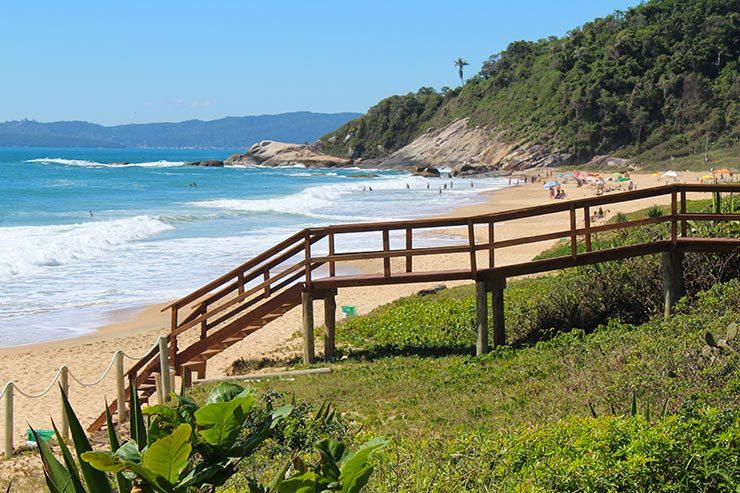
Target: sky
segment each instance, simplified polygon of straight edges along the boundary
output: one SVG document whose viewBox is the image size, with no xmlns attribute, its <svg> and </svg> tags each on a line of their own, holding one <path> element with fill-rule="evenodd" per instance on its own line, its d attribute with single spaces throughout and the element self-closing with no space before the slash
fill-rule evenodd
<svg viewBox="0 0 740 493">
<path fill-rule="evenodd" d="M 560 36 L 590 20 L 638 4 L 637 0 L 373 0 L 132 0 L 122 1 L 42 0 L 0 1 L 0 121 L 28 118 L 40 121 L 85 120 L 107 125 L 283 113 L 293 111 L 336 112 L 363 112 L 384 97 L 411 92 L 423 86 L 438 88 L 460 84 L 453 63 L 459 56 L 469 61 L 465 76 L 477 74 L 483 61 L 515 40 L 534 40 L 553 35 Z"/>
</svg>

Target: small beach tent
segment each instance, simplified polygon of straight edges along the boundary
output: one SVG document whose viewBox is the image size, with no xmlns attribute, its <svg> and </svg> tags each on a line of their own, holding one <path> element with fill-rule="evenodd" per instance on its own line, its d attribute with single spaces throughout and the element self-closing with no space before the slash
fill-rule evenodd
<svg viewBox="0 0 740 493">
<path fill-rule="evenodd" d="M 667 171 L 661 175 L 660 179 L 667 179 L 665 180 L 671 179 L 675 180 L 679 177 L 679 173 L 678 172 L 673 170 L 668 170 L 670 171 Z"/>
<path fill-rule="evenodd" d="M 549 181 L 543 185 L 543 188 L 550 189 L 548 188 L 553 188 L 561 186 L 561 184 L 557 181 L 552 180 L 554 181 Z"/>
<path fill-rule="evenodd" d="M 732 171 L 730 169 L 724 168 L 714 169 L 713 172 L 715 174 L 730 174 Z"/>
<path fill-rule="evenodd" d="M 631 179 L 627 177 L 623 176 L 621 176 L 615 181 L 620 182 L 631 181 Z"/>
<path fill-rule="evenodd" d="M 708 180 L 712 180 L 715 178 L 711 175 L 705 175 L 700 178 L 705 181 Z"/>
</svg>

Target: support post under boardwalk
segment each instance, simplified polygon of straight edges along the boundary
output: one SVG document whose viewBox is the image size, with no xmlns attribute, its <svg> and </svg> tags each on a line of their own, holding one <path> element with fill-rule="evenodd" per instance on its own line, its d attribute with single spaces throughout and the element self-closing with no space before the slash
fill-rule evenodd
<svg viewBox="0 0 740 493">
<path fill-rule="evenodd" d="M 476 281 L 476 310 L 477 332 L 476 355 L 481 355 L 487 353 L 489 349 L 488 344 L 488 319 L 487 296 L 487 286 L 485 281 Z"/>
<path fill-rule="evenodd" d="M 324 315 L 326 331 L 324 338 L 324 357 L 327 359 L 331 359 L 335 353 L 335 339 L 336 317 L 336 300 L 334 295 L 329 295 L 324 300 Z"/>
<path fill-rule="evenodd" d="M 664 316 L 667 318 L 672 314 L 674 305 L 685 293 L 683 270 L 683 252 L 674 251 L 667 251 L 662 253 L 662 270 L 664 290 Z"/>
<path fill-rule="evenodd" d="M 315 360 L 314 339 L 314 326 L 313 303 L 313 299 L 310 292 L 302 292 L 302 299 L 303 321 L 303 359 L 304 363 L 311 363 Z"/>
<path fill-rule="evenodd" d="M 504 290 L 506 286 L 506 278 L 500 278 L 498 279 L 494 279 L 491 283 L 492 301 L 491 305 L 492 309 L 493 327 L 493 339 L 494 347 L 504 345 L 506 342 L 504 308 Z"/>
</svg>

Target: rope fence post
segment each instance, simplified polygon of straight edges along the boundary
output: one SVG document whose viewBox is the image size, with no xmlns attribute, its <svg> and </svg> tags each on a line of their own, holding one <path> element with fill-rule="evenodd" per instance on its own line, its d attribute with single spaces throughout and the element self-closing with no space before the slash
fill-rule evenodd
<svg viewBox="0 0 740 493">
<path fill-rule="evenodd" d="M 115 357 L 117 396 L 117 404 L 118 424 L 122 423 L 126 421 L 125 394 L 124 363 L 123 359 L 125 354 L 120 350 L 116 352 Z"/>
<path fill-rule="evenodd" d="M 7 459 L 13 456 L 13 435 L 14 431 L 13 414 L 14 384 L 11 380 L 6 386 L 4 396 L 5 420 L 4 454 Z"/>
<path fill-rule="evenodd" d="M 66 364 L 60 368 L 60 386 L 64 396 L 69 397 L 69 369 Z M 65 440 L 69 440 L 69 421 L 64 404 L 64 397 L 61 397 L 62 425 L 62 431 L 61 429 L 62 436 Z"/>
<path fill-rule="evenodd" d="M 170 378 L 168 378 L 169 360 L 169 355 L 166 337 L 160 335 L 159 342 L 160 371 L 162 378 L 162 386 L 161 384 L 163 401 L 164 402 L 169 400 L 171 390 L 170 385 Z"/>
</svg>

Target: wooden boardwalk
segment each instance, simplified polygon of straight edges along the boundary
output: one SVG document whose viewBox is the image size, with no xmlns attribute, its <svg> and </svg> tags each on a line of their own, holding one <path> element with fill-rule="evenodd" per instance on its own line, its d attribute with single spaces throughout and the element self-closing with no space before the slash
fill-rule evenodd
<svg viewBox="0 0 740 493">
<path fill-rule="evenodd" d="M 697 221 L 738 221 L 740 214 L 720 213 L 686 213 L 687 196 L 693 199 L 740 193 L 740 185 L 677 184 L 568 201 L 557 201 L 545 205 L 497 213 L 455 218 L 348 224 L 304 229 L 195 291 L 163 308 L 171 313 L 171 329 L 167 336 L 168 364 L 187 386 L 194 375 L 204 379 L 208 360 L 298 305 L 303 305 L 304 361 L 314 360 L 313 300 L 323 299 L 327 329 L 324 341 L 324 354 L 330 357 L 334 354 L 335 294 L 340 288 L 467 279 L 477 284 L 478 335 L 477 353 L 488 351 L 488 293 L 492 292 L 493 344 L 504 344 L 503 295 L 507 278 L 632 257 L 661 253 L 663 257 L 666 311 L 683 293 L 683 277 L 681 263 L 683 252 L 732 252 L 740 249 L 740 238 L 707 238 L 692 236 L 690 225 Z M 662 216 L 610 224 L 594 224 L 591 217 L 598 209 L 614 204 L 651 198 L 670 199 L 670 211 Z M 563 239 L 569 243 L 569 255 L 509 265 L 497 264 L 496 252 L 521 245 Z M 614 248 L 598 247 L 597 236 L 602 233 L 630 230 L 656 224 L 670 224 L 665 237 L 638 244 Z M 155 378 L 160 371 L 160 353 L 154 348 L 128 371 L 129 382 L 135 382 L 141 399 L 146 402 L 155 392 Z M 496 238 L 502 223 L 552 215 L 553 230 L 512 238 Z M 420 257 L 457 254 L 462 260 L 457 270 L 423 270 L 418 267 Z M 444 245 L 413 246 L 448 228 L 462 228 L 463 236 L 447 235 Z M 343 251 L 340 247 L 350 236 L 369 246 L 361 251 Z M 357 275 L 352 265 L 359 261 L 377 263 L 377 269 Z M 105 418 L 102 414 L 88 429 L 95 432 L 103 426 Z M 115 400 L 110 407 L 111 414 L 117 409 Z M 180 347 L 183 339 L 191 342 Z"/>
</svg>

